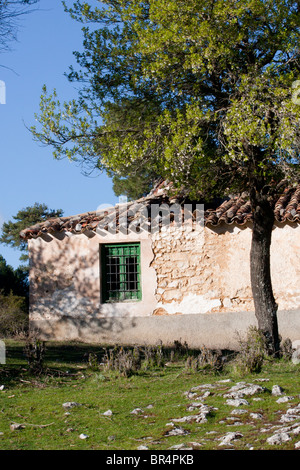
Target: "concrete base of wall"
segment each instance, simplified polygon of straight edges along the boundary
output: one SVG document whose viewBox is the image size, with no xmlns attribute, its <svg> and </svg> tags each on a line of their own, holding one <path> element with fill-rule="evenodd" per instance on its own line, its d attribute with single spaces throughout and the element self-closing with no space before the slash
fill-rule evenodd
<svg viewBox="0 0 300 470">
<path fill-rule="evenodd" d="M 154 345 L 161 342 L 165 345 L 172 345 L 175 340 L 187 343 L 189 347 L 194 348 L 205 346 L 209 348 L 238 349 L 238 334 L 243 336 L 250 325 L 258 325 L 253 312 L 240 312 L 240 313 L 158 316 L 123 318 L 102 318 L 82 319 L 65 316 L 55 321 L 42 320 L 38 321 L 31 320 L 30 325 L 31 331 L 35 331 L 42 340 L 49 341 L 66 341 L 77 340 L 89 343 L 105 344 L 148 345 Z M 283 340 L 287 338 L 294 340 L 300 339 L 300 310 L 278 312 L 278 318 L 279 332 Z"/>
</svg>

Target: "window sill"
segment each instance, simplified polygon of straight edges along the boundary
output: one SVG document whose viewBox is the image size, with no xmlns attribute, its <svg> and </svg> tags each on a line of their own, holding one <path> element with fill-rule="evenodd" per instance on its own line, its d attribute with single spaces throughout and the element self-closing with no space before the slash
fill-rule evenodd
<svg viewBox="0 0 300 470">
<path fill-rule="evenodd" d="M 140 302 L 143 300 L 141 299 L 127 299 L 123 300 L 112 300 L 106 301 L 101 303 L 101 305 L 121 303 L 135 303 Z"/>
</svg>

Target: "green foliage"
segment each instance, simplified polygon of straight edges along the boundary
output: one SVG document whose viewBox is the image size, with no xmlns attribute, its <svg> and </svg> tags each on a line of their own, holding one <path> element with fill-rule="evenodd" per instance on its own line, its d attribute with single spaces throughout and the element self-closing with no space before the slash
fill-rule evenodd
<svg viewBox="0 0 300 470">
<path fill-rule="evenodd" d="M 175 1 L 167 0 L 145 1 L 107 0 L 94 9 L 86 1 L 76 1 L 72 8 L 64 8 L 74 19 L 83 23 L 84 50 L 75 54 L 79 67 L 78 71 L 71 67 L 68 77 L 71 82 L 78 82 L 81 86 L 78 99 L 61 105 L 55 92 L 48 94 L 44 86 L 39 117 L 40 129 L 33 127 L 31 131 L 37 140 L 53 146 L 56 158 L 67 157 L 79 161 L 90 169 L 105 169 L 116 175 L 130 173 L 131 166 L 154 170 L 155 174 L 170 179 L 179 186 L 185 185 L 192 192 L 223 194 L 227 191 L 244 190 L 249 183 L 249 177 L 260 179 L 263 186 L 286 177 L 293 179 L 298 171 L 300 106 L 293 98 L 293 85 L 298 78 L 299 42 L 299 6 L 297 1 L 269 0 L 265 1 L 205 0 Z"/>
<path fill-rule="evenodd" d="M 46 204 L 35 203 L 33 206 L 29 206 L 22 209 L 9 221 L 2 224 L 2 232 L 0 238 L 0 242 L 8 246 L 27 252 L 27 241 L 20 238 L 20 232 L 26 228 L 53 217 L 61 217 L 63 213 L 62 209 L 57 210 L 49 209 Z M 27 261 L 29 256 L 25 253 L 19 258 L 23 261 Z"/>
<path fill-rule="evenodd" d="M 28 284 L 27 273 L 20 268 L 14 269 L 6 263 L 5 259 L 0 254 L 0 289 L 3 295 L 8 295 L 11 291 L 14 295 L 28 298 Z"/>
<path fill-rule="evenodd" d="M 12 217 L 12 221 L 5 222 L 2 227 L 2 232 L 0 240 L 0 243 L 2 243 L 15 248 L 18 248 L 23 251 L 27 249 L 27 243 L 22 240 L 19 235 L 22 230 L 37 223 L 44 221 L 49 218 L 57 217 L 61 217 L 63 215 L 63 211 L 61 209 L 57 210 L 49 209 L 46 204 L 35 203 L 33 206 L 29 206 L 22 209 L 18 211 L 16 215 Z"/>
<path fill-rule="evenodd" d="M 113 190 L 116 196 L 127 196 L 128 200 L 135 200 L 147 195 L 153 189 L 155 182 L 159 179 L 156 173 L 150 170 L 142 168 L 140 171 L 128 172 L 123 177 L 118 174 L 112 174 Z M 110 175 L 109 171 L 107 175 Z"/>
<path fill-rule="evenodd" d="M 0 337 L 14 336 L 28 331 L 28 317 L 29 295 L 29 290 L 27 273 L 23 269 L 19 268 L 15 270 L 7 264 L 4 258 L 0 255 Z"/>
<path fill-rule="evenodd" d="M 0 290 L 0 337 L 3 338 L 16 336 L 22 334 L 26 334 L 28 327 L 28 320 L 27 305 L 26 298 L 20 296 L 14 295 L 11 291 L 8 295 L 4 295 Z"/>
<path fill-rule="evenodd" d="M 267 356 L 267 352 L 266 341 L 264 335 L 254 326 L 250 326 L 247 331 L 246 338 L 239 338 L 239 352 L 236 358 L 235 363 L 235 373 L 240 376 L 244 376 L 248 374 L 257 373 L 261 372 L 264 361 Z"/>
</svg>

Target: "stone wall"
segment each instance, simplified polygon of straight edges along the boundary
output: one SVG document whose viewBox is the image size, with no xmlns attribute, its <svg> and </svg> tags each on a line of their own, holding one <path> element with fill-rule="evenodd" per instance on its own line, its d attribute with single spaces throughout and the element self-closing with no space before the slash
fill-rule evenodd
<svg viewBox="0 0 300 470">
<path fill-rule="evenodd" d="M 246 311 L 254 310 L 250 280 L 250 252 L 252 231 L 250 226 L 233 226 L 221 226 L 194 231 L 182 229 L 173 231 L 167 230 L 153 236 L 153 243 L 154 259 L 152 265 L 156 269 L 157 281 L 156 297 L 158 304 L 153 314 L 157 315 L 170 314 L 198 314 Z M 295 309 L 300 307 L 300 290 L 299 286 L 300 272 L 300 227 L 286 224 L 281 227 L 277 226 L 273 231 L 271 253 L 271 260 L 272 278 L 275 297 L 280 309 Z"/>
</svg>

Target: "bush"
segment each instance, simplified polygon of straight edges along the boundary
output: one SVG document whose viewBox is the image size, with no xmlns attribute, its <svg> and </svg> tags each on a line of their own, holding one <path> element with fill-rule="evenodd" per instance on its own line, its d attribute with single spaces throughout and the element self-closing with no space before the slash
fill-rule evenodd
<svg viewBox="0 0 300 470">
<path fill-rule="evenodd" d="M 24 349 L 24 353 L 26 357 L 29 367 L 30 372 L 34 374 L 39 374 L 43 372 L 44 368 L 44 360 L 46 348 L 45 347 L 45 342 L 39 340 L 35 338 L 31 339 L 29 338 Z"/>
<path fill-rule="evenodd" d="M 281 342 L 280 349 L 280 356 L 285 360 L 289 360 L 292 358 L 293 352 L 292 341 L 288 338 Z"/>
<path fill-rule="evenodd" d="M 15 336 L 28 331 L 28 325 L 29 321 L 26 304 L 26 299 L 23 297 L 17 296 L 12 293 L 5 295 L 0 291 L 0 333 L 1 337 L 6 337 Z"/>
<path fill-rule="evenodd" d="M 107 350 L 105 348 L 105 353 L 103 361 L 104 363 L 104 368 L 107 370 L 113 370 L 118 371 L 120 375 L 125 377 L 129 377 L 138 371 L 141 367 L 141 353 L 139 348 L 135 347 L 133 350 L 129 349 L 126 350 L 124 347 L 115 346 L 114 348 Z"/>
<path fill-rule="evenodd" d="M 88 366 L 90 370 L 95 371 L 99 370 L 99 364 L 97 354 L 93 353 L 89 353 L 88 356 Z"/>
<path fill-rule="evenodd" d="M 136 346 L 133 348 L 127 348 L 120 346 L 116 346 L 113 348 L 104 350 L 105 354 L 103 360 L 104 369 L 117 371 L 121 376 L 128 377 L 138 372 L 142 369 L 145 371 L 156 367 L 160 368 L 164 367 L 166 358 L 165 357 L 165 353 L 161 344 L 157 346 L 148 346 L 140 347 Z"/>
<path fill-rule="evenodd" d="M 173 344 L 173 348 L 172 348 L 170 360 L 172 361 L 175 360 L 175 361 L 184 358 L 182 357 L 187 357 L 189 353 L 189 347 L 187 343 L 186 342 L 182 343 L 181 340 L 175 340 Z"/>
<path fill-rule="evenodd" d="M 212 372 L 220 372 L 223 367 L 223 360 L 222 351 L 218 350 L 211 350 L 204 346 L 200 349 L 200 353 L 196 356 L 189 356 L 186 361 L 185 365 L 186 369 L 192 369 L 193 371 Z"/>
<path fill-rule="evenodd" d="M 264 361 L 267 356 L 266 340 L 262 332 L 261 332 L 254 326 L 250 326 L 247 331 L 245 340 L 239 337 L 239 344 L 240 348 L 234 363 L 236 371 L 239 375 L 245 375 L 249 373 L 257 373 L 261 371 Z"/>
<path fill-rule="evenodd" d="M 144 370 L 150 369 L 154 367 L 164 367 L 165 363 L 165 357 L 163 348 L 161 344 L 157 346 L 147 346 L 143 348 L 144 359 L 143 366 Z"/>
</svg>

